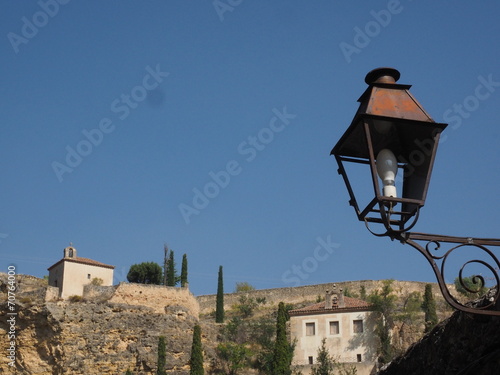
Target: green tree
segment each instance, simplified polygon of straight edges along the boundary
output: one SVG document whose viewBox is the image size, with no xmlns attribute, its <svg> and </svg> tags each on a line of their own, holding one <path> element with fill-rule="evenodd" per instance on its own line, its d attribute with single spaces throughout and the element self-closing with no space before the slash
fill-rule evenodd
<svg viewBox="0 0 500 375">
<path fill-rule="evenodd" d="M 406 299 L 405 299 L 402 313 L 398 317 L 397 315 L 397 320 L 401 321 L 409 325 L 414 325 L 418 315 L 421 311 L 422 301 L 421 294 L 415 291 L 410 293 Z"/>
<path fill-rule="evenodd" d="M 276 324 L 275 320 L 268 316 L 263 316 L 253 322 L 250 328 L 250 335 L 249 340 L 256 343 L 260 346 L 254 363 L 254 367 L 264 374 L 272 374 L 274 354 L 274 343 L 275 345 L 274 337 L 276 329 Z"/>
<path fill-rule="evenodd" d="M 168 260 L 170 251 L 168 248 L 167 244 L 163 244 L 163 285 L 168 285 L 167 279 L 168 271 Z"/>
<path fill-rule="evenodd" d="M 366 289 L 364 285 L 363 284 L 360 288 L 360 297 L 361 299 L 366 301 L 367 299 L 367 294 Z"/>
<path fill-rule="evenodd" d="M 249 359 L 252 354 L 251 350 L 247 348 L 245 344 L 240 344 L 229 342 L 225 342 L 218 345 L 216 349 L 217 356 L 226 364 L 229 375 L 236 375 L 240 369 L 247 367 L 249 362 Z"/>
<path fill-rule="evenodd" d="M 326 347 L 326 338 L 322 338 L 321 345 L 318 349 L 316 361 L 316 365 L 312 367 L 311 374 L 314 375 L 333 375 L 336 364 L 336 362 L 332 356 L 330 355 L 328 350 Z"/>
<path fill-rule="evenodd" d="M 193 339 L 191 351 L 190 364 L 190 375 L 204 375 L 203 358 L 203 351 L 201 341 L 201 327 L 195 324 L 193 332 Z"/>
<path fill-rule="evenodd" d="M 238 298 L 239 304 L 235 306 L 239 311 L 241 314 L 243 318 L 247 318 L 253 315 L 254 311 L 258 304 L 253 298 L 242 295 Z"/>
<path fill-rule="evenodd" d="M 425 287 L 424 298 L 423 302 L 421 306 L 424 313 L 425 328 L 425 332 L 428 332 L 438 323 L 438 319 L 436 311 L 436 303 L 432 291 L 432 284 L 426 284 Z"/>
<path fill-rule="evenodd" d="M 344 296 L 355 298 L 359 298 L 359 295 L 354 292 L 350 292 L 352 291 L 346 287 L 343 292 Z"/>
<path fill-rule="evenodd" d="M 221 266 L 219 267 L 218 278 L 217 292 L 216 303 L 216 323 L 223 323 L 224 321 L 224 298 L 223 277 L 223 267 Z"/>
<path fill-rule="evenodd" d="M 278 312 L 276 326 L 276 338 L 273 355 L 272 375 L 291 375 L 291 363 L 293 356 L 293 347 L 295 346 L 289 344 L 286 334 L 286 322 L 288 319 L 288 315 L 286 311 L 284 302 L 280 302 L 278 308 Z"/>
<path fill-rule="evenodd" d="M 167 274 L 167 286 L 172 286 L 172 287 L 176 286 L 177 282 L 178 282 L 178 278 L 175 261 L 174 260 L 174 251 L 170 250 L 168 265 Z"/>
<path fill-rule="evenodd" d="M 132 371 L 129 369 L 128 368 L 125 374 L 126 375 L 133 375 Z"/>
<path fill-rule="evenodd" d="M 484 286 L 484 282 L 480 277 L 476 276 L 469 277 L 463 277 L 462 279 L 463 285 L 460 281 L 459 277 L 455 278 L 454 282 L 457 292 L 464 296 L 468 298 L 476 298 L 486 293 L 488 289 Z"/>
<path fill-rule="evenodd" d="M 166 350 L 165 337 L 163 336 L 159 336 L 158 345 L 158 349 L 157 370 L 157 375 L 166 375 L 166 369 L 165 371 L 166 361 Z"/>
<path fill-rule="evenodd" d="M 236 283 L 235 292 L 246 292 L 255 290 L 255 287 L 254 287 L 250 284 L 247 282 L 238 282 Z"/>
<path fill-rule="evenodd" d="M 153 262 L 144 262 L 139 264 L 135 264 L 131 266 L 127 275 L 127 280 L 132 283 L 153 284 L 159 285 L 162 281 L 162 269 L 157 263 Z"/>
<path fill-rule="evenodd" d="M 228 341 L 239 343 L 243 343 L 247 341 L 246 327 L 243 321 L 240 317 L 236 316 L 230 319 L 226 324 L 223 329 L 224 338 Z"/>
<path fill-rule="evenodd" d="M 394 280 L 384 280 L 381 292 L 375 291 L 368 296 L 368 301 L 373 305 L 373 309 L 381 314 L 382 318 L 377 321 L 376 332 L 380 340 L 379 359 L 381 363 L 387 363 L 394 357 L 394 352 L 391 343 L 391 331 L 394 326 L 394 319 L 396 307 L 395 302 L 397 297 L 391 293 L 393 292 L 392 284 Z"/>
<path fill-rule="evenodd" d="M 181 270 L 181 274 L 180 279 L 181 287 L 185 287 L 187 285 L 188 281 L 188 267 L 187 254 L 183 254 Z"/>
</svg>

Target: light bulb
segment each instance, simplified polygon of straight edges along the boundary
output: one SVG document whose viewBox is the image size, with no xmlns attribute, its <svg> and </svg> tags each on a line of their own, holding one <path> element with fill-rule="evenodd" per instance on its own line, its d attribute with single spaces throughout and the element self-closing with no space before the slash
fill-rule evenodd
<svg viewBox="0 0 500 375">
<path fill-rule="evenodd" d="M 397 197 L 397 193 L 395 183 L 395 179 L 398 169 L 397 160 L 394 154 L 391 150 L 387 149 L 382 149 L 378 154 L 376 158 L 376 162 L 377 172 L 383 183 L 383 195 L 387 197 Z"/>
</svg>

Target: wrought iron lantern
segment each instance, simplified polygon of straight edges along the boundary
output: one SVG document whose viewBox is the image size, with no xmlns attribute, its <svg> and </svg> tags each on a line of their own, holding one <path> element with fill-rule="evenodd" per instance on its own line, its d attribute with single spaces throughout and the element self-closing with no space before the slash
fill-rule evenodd
<svg viewBox="0 0 500 375">
<path fill-rule="evenodd" d="M 378 68 L 367 74 L 365 81 L 369 86 L 359 99 L 360 105 L 352 123 L 331 152 L 335 156 L 339 166 L 339 172 L 344 179 L 350 196 L 350 203 L 355 209 L 358 219 L 367 223 L 373 222 L 382 223 L 389 234 L 408 230 L 416 223 L 420 208 L 424 205 L 441 132 L 446 128 L 447 124 L 436 123 L 409 92 L 410 85 L 397 84 L 400 74 L 397 70 L 390 68 Z M 374 198 L 364 208 L 359 205 L 346 172 L 345 163 L 369 164 L 374 190 Z M 402 191 L 397 191 L 395 181 L 399 171 L 402 175 Z"/>
<path fill-rule="evenodd" d="M 418 221 L 420 209 L 424 206 L 441 132 L 446 128 L 447 124 L 435 122 L 409 92 L 411 85 L 397 84 L 401 74 L 394 68 L 377 68 L 366 75 L 365 81 L 369 86 L 358 100 L 360 105 L 350 125 L 330 153 L 335 156 L 339 168 L 338 172 L 343 178 L 350 197 L 350 205 L 354 207 L 358 219 L 364 222 L 369 230 L 377 236 L 386 236 L 412 246 L 424 255 L 431 265 L 436 276 L 442 293 L 449 304 L 458 309 L 473 313 L 500 316 L 497 304 L 500 296 L 498 271 L 500 267 L 500 263 L 493 253 L 484 246 L 500 246 L 500 239 L 475 239 L 468 237 L 454 237 L 408 232 Z M 470 292 L 475 292 L 484 288 L 485 280 L 481 275 L 476 275 L 472 278 L 474 286 L 465 283 L 461 273 L 467 264 L 476 263 L 485 266 L 494 276 L 496 287 L 492 289 L 486 303 L 472 307 L 460 302 L 454 297 L 445 281 L 444 275 L 446 260 L 456 250 L 469 245 L 484 252 L 491 260 L 492 265 L 482 260 L 471 260 L 465 263 L 459 273 L 459 280 L 463 287 Z M 365 207 L 360 206 L 347 172 L 346 164 L 369 165 L 374 194 Z M 441 243 L 449 243 L 458 244 L 441 256 L 435 255 L 432 251 L 440 248 Z M 371 223 L 381 224 L 385 230 L 376 234 L 370 227 Z M 427 241 L 425 247 L 416 241 Z"/>
</svg>

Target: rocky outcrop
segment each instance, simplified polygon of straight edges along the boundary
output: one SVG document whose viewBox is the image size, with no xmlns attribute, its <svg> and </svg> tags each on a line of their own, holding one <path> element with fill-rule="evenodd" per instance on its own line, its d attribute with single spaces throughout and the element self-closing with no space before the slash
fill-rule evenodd
<svg viewBox="0 0 500 375">
<path fill-rule="evenodd" d="M 443 321 L 419 341 L 411 346 L 403 356 L 397 358 L 380 371 L 378 375 L 419 375 L 423 374 L 430 375 L 491 375 L 500 373 L 500 316 L 493 316 L 475 315 L 456 311 L 450 318 Z"/>
<path fill-rule="evenodd" d="M 193 328 L 198 320 L 196 307 L 181 305 L 182 299 L 177 291 L 167 294 L 178 298 L 168 299 L 166 292 L 159 292 L 159 288 L 126 286 L 114 299 L 96 302 L 83 300 L 78 302 L 61 301 L 45 302 L 46 288 L 40 279 L 32 284 L 24 277 L 18 276 L 19 287 L 16 296 L 16 365 L 17 373 L 24 374 L 56 375 L 63 374 L 123 374 L 129 369 L 135 374 L 156 374 L 158 336 L 165 336 L 166 340 L 168 372 L 179 374 L 189 374 L 189 361 Z M 0 322 L 0 337 L 7 337 L 8 323 L 3 318 Z M 8 310 L 6 298 L 2 298 L 0 305 L 0 314 L 5 317 Z M 9 348 L 7 340 L 0 340 L 0 351 L 6 354 Z M 4 360 L 0 365 L 0 372 L 12 370 Z M 130 304 L 126 303 L 126 293 L 137 295 Z M 5 281 L 0 276 L 0 289 L 5 297 Z M 139 299 L 142 294 L 149 296 L 148 301 L 142 306 Z"/>
</svg>

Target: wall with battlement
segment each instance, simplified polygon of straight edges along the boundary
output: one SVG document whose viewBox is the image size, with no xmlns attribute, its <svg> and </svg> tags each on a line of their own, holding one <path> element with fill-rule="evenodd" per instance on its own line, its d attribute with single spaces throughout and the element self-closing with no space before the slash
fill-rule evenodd
<svg viewBox="0 0 500 375">
<path fill-rule="evenodd" d="M 297 303 L 308 302 L 314 303 L 318 297 L 324 298 L 326 290 L 332 290 L 334 284 L 348 291 L 359 295 L 361 287 L 364 285 L 367 295 L 376 290 L 381 290 L 383 285 L 383 280 L 364 280 L 360 281 L 350 281 L 294 287 L 257 290 L 246 292 L 224 294 L 224 308 L 229 309 L 234 305 L 239 303 L 239 298 L 243 295 L 256 299 L 265 297 L 267 306 L 273 306 L 282 301 L 286 303 L 297 304 Z M 419 292 L 423 295 L 425 288 L 426 282 L 399 281 L 393 281 L 392 286 L 396 295 L 401 296 L 407 295 L 414 291 Z M 206 314 L 215 311 L 216 301 L 216 295 L 203 295 L 197 297 L 200 307 L 200 313 Z M 431 283 L 433 286 L 433 292 L 436 300 L 443 300 L 437 283 Z"/>
</svg>

